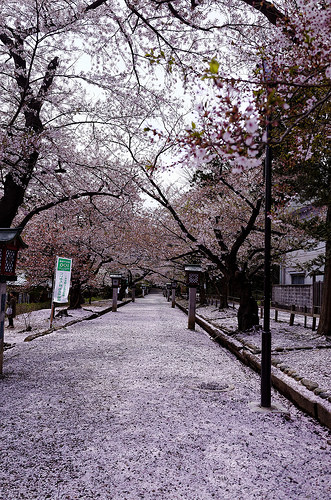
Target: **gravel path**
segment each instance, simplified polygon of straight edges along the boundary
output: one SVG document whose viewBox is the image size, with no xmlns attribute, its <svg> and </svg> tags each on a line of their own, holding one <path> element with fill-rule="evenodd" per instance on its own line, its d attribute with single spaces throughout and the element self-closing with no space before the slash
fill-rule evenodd
<svg viewBox="0 0 331 500">
<path fill-rule="evenodd" d="M 299 411 L 279 395 L 273 394 L 273 402 L 281 404 L 287 411 L 260 413 L 252 410 L 250 403 L 259 400 L 260 382 L 258 376 L 213 342 L 197 327 L 195 333 L 186 329 L 187 317 L 177 309 L 172 309 L 161 295 L 151 294 L 112 313 L 67 328 L 28 343 L 23 343 L 5 352 L 5 374 L 1 382 L 1 445 L 0 500 L 27 499 L 31 500 L 58 499 L 160 500 L 257 499 L 293 500 L 302 499 L 330 499 L 328 467 L 331 438 L 323 427 Z"/>
</svg>

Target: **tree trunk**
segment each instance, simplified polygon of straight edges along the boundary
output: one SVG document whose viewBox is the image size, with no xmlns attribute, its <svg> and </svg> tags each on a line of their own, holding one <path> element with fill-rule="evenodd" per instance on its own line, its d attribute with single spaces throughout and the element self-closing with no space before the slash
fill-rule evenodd
<svg viewBox="0 0 331 500">
<path fill-rule="evenodd" d="M 127 287 L 127 286 L 126 282 L 122 282 L 121 285 L 118 296 L 118 300 L 121 301 L 122 301 L 125 296 L 125 291 Z"/>
<path fill-rule="evenodd" d="M 200 301 L 200 305 L 206 305 L 207 301 L 206 290 L 206 278 L 205 274 L 207 273 L 201 273 L 200 280 L 199 292 L 200 298 L 199 303 Z"/>
<path fill-rule="evenodd" d="M 221 281 L 221 285 L 219 291 L 219 296 L 220 302 L 219 309 L 224 309 L 229 307 L 228 304 L 229 283 L 230 279 L 228 275 L 224 275 Z"/>
<path fill-rule="evenodd" d="M 327 233 L 326 250 L 325 257 L 326 255 L 325 264 L 324 280 L 323 289 L 323 298 L 321 308 L 319 324 L 318 328 L 317 333 L 321 335 L 331 336 L 331 205 L 330 205 L 327 212 L 326 229 Z"/>
<path fill-rule="evenodd" d="M 78 282 L 74 283 L 73 284 L 70 291 L 70 298 L 69 309 L 79 309 L 84 302 L 84 299 L 82 295 L 81 288 L 81 284 Z"/>
<path fill-rule="evenodd" d="M 258 308 L 256 300 L 252 297 L 251 288 L 250 284 L 244 272 L 237 272 L 235 277 L 238 288 L 240 291 L 240 304 L 237 317 L 238 317 L 238 329 L 241 331 L 245 331 L 249 330 L 255 326 L 259 325 Z"/>
<path fill-rule="evenodd" d="M 30 156 L 29 161 L 25 163 L 25 174 L 21 176 L 18 182 L 14 180 L 11 173 L 7 174 L 4 184 L 4 192 L 3 196 L 0 200 L 0 227 L 4 228 L 11 227 L 11 224 L 17 213 L 19 208 L 23 203 L 25 192 L 30 181 L 33 170 L 34 169 L 39 155 L 36 153 Z"/>
</svg>

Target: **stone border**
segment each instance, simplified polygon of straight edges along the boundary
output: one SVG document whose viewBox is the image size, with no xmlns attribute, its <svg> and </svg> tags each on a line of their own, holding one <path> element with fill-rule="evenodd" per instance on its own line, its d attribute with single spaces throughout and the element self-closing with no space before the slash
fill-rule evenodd
<svg viewBox="0 0 331 500">
<path fill-rule="evenodd" d="M 107 313 L 112 312 L 112 306 L 111 306 L 99 312 L 95 312 L 88 316 L 87 317 L 69 321 L 69 322 L 57 327 L 53 327 L 45 331 L 36 333 L 37 334 L 32 334 L 28 336 L 24 339 L 24 342 L 28 342 L 33 340 L 39 337 L 44 336 L 50 334 L 54 332 L 83 321 L 95 319 Z M 117 308 L 121 307 L 132 301 L 131 299 L 123 301 L 117 304 Z"/>
<path fill-rule="evenodd" d="M 273 365 L 271 375 L 272 386 L 299 408 L 317 420 L 323 425 L 331 429 L 331 412 L 323 400 L 319 400 L 318 396 L 313 393 L 303 386 L 298 389 L 298 382 L 284 373 L 277 366 Z M 242 362 L 259 373 L 261 372 L 261 365 L 260 361 L 251 351 L 247 350 L 246 346 L 237 340 L 230 337 L 220 329 L 213 326 L 203 318 L 197 315 L 196 318 L 196 323 L 208 333 L 212 339 L 231 352 Z M 187 315 L 187 310 L 184 306 L 176 302 L 177 307 Z"/>
</svg>

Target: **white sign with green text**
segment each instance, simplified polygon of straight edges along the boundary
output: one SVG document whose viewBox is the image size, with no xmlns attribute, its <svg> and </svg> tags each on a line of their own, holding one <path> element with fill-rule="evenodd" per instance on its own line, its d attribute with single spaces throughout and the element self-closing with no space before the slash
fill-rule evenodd
<svg viewBox="0 0 331 500">
<path fill-rule="evenodd" d="M 55 274 L 55 280 L 53 294 L 53 301 L 57 303 L 67 303 L 70 286 L 71 273 L 72 265 L 72 259 L 68 258 L 61 257 L 57 257 L 56 263 Z"/>
</svg>

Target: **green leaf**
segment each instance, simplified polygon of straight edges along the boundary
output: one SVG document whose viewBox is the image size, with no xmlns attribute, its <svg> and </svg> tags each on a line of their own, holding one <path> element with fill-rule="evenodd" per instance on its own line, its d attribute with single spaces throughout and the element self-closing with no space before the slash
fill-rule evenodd
<svg viewBox="0 0 331 500">
<path fill-rule="evenodd" d="M 214 74 L 218 74 L 219 66 L 219 64 L 215 58 L 213 58 L 210 63 L 209 66 L 210 73 Z"/>
</svg>

